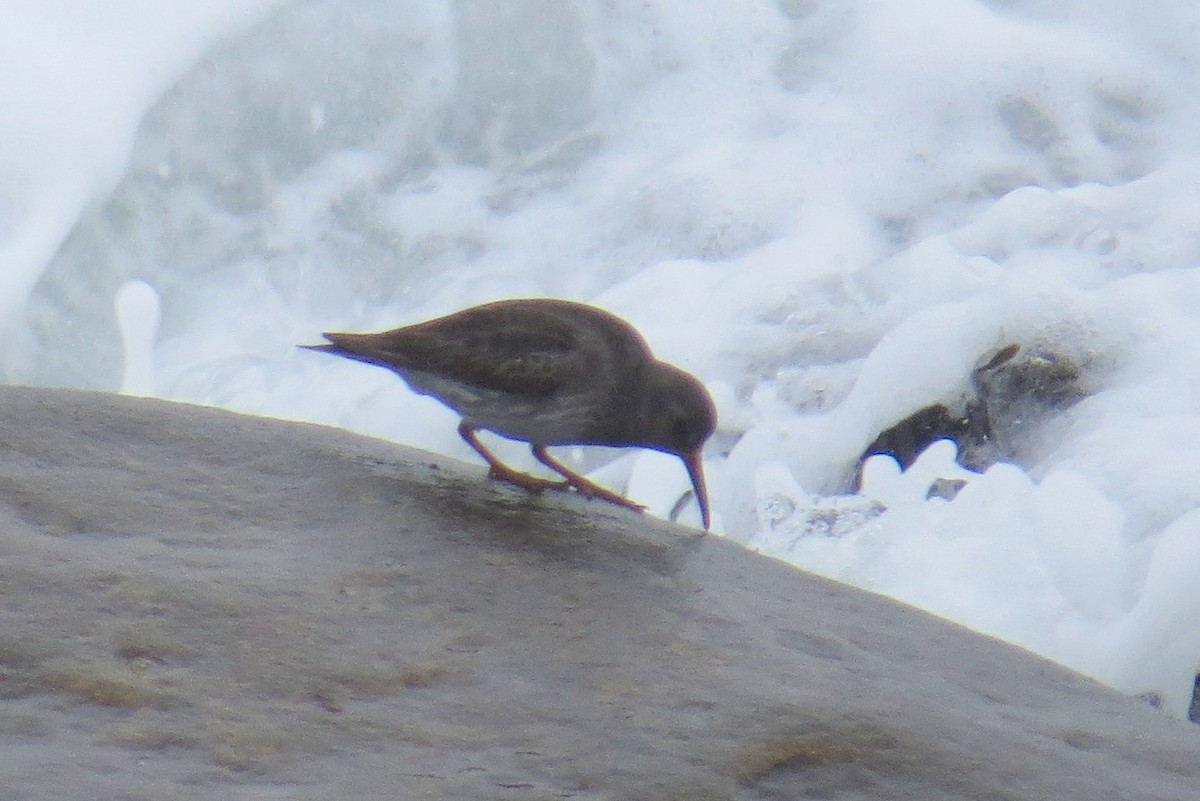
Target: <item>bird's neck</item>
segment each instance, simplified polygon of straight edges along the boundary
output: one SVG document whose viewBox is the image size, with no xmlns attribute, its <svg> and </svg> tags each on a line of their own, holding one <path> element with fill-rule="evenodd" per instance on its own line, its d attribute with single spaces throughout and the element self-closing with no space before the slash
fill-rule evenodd
<svg viewBox="0 0 1200 801">
<path fill-rule="evenodd" d="M 646 421 L 654 419 L 655 415 L 661 411 L 656 393 L 647 392 L 647 378 L 645 369 L 637 369 L 623 378 L 620 384 L 620 390 L 617 394 L 619 413 L 609 416 L 609 430 L 605 432 L 607 438 L 615 445 L 627 447 L 647 447 L 645 440 Z"/>
</svg>

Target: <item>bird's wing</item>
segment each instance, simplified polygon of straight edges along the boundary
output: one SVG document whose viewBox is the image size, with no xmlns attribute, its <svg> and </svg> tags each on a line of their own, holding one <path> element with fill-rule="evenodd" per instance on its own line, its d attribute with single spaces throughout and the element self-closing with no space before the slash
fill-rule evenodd
<svg viewBox="0 0 1200 801">
<path fill-rule="evenodd" d="M 608 337 L 617 336 L 638 352 L 646 348 L 640 336 L 624 322 L 605 313 L 579 315 L 578 305 L 555 301 L 498 303 L 476 308 L 431 321 L 378 334 L 325 334 L 332 344 L 318 348 L 401 371 L 414 370 L 462 382 L 475 388 L 534 398 L 547 396 L 576 386 L 608 368 L 600 352 L 609 347 Z"/>
</svg>

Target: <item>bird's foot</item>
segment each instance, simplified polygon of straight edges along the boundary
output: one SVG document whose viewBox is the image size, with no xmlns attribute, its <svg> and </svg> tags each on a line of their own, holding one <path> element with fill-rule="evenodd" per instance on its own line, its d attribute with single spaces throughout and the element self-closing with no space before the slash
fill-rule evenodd
<svg viewBox="0 0 1200 801">
<path fill-rule="evenodd" d="M 532 445 L 532 453 L 541 463 L 564 477 L 568 485 L 587 498 L 595 498 L 609 502 L 640 513 L 646 508 L 591 481 L 566 467 L 550 456 L 545 445 Z"/>
<path fill-rule="evenodd" d="M 569 482 L 544 479 L 514 470 L 498 463 L 489 466 L 488 478 L 507 482 L 534 493 L 539 493 L 547 489 L 565 491 L 569 489 Z"/>
<path fill-rule="evenodd" d="M 646 507 L 613 492 L 581 476 L 572 473 L 565 482 L 586 498 L 594 498 L 606 501 L 640 513 L 644 511 Z"/>
<path fill-rule="evenodd" d="M 489 467 L 489 478 L 507 482 L 535 493 L 539 493 L 547 489 L 558 491 L 568 491 L 572 489 L 588 499 L 594 498 L 612 503 L 637 512 L 643 512 L 646 507 L 613 492 L 581 476 L 573 474 L 565 480 L 556 481 L 541 478 L 514 470 L 502 465 Z"/>
</svg>

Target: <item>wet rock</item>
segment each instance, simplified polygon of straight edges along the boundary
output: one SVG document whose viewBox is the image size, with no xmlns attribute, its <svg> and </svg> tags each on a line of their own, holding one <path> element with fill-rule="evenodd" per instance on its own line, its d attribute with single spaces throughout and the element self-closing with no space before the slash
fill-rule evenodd
<svg viewBox="0 0 1200 801">
<path fill-rule="evenodd" d="M 1088 395 L 1083 370 L 1074 358 L 1043 347 L 1027 348 L 1013 343 L 983 357 L 970 376 L 970 392 L 953 408 L 943 403 L 932 403 L 881 432 L 862 454 L 860 463 L 877 454 L 889 454 L 905 469 L 933 442 L 947 438 L 957 444 L 960 464 L 970 469 L 982 471 L 999 461 L 1021 464 L 1036 444 L 1046 422 Z"/>
<path fill-rule="evenodd" d="M 486 480 L 484 470 L 344 432 L 143 399 L 0 387 L 0 796 L 13 799 L 188 798 L 388 799 L 395 798 L 772 801 L 808 798 L 879 798 L 1191 801 L 1200 782 L 1200 742 L 1191 726 L 1025 652 L 875 595 L 806 574 L 718 537 L 559 493 L 536 496 Z"/>
</svg>

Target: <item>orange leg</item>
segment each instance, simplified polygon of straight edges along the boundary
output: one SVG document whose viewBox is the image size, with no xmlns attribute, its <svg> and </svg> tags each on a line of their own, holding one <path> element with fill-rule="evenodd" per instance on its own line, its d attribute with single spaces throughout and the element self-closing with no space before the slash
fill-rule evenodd
<svg viewBox="0 0 1200 801">
<path fill-rule="evenodd" d="M 508 482 L 532 492 L 539 492 L 545 489 L 566 490 L 570 487 L 569 481 L 553 481 L 540 478 L 514 470 L 501 462 L 480 443 L 475 435 L 475 428 L 463 422 L 458 429 L 460 435 L 489 465 L 489 478 Z"/>
<path fill-rule="evenodd" d="M 612 492 L 579 475 L 552 458 L 547 452 L 544 445 L 532 445 L 532 453 L 539 462 L 563 476 L 568 484 L 586 497 L 601 499 L 639 512 L 643 511 L 645 507 Z"/>
</svg>

